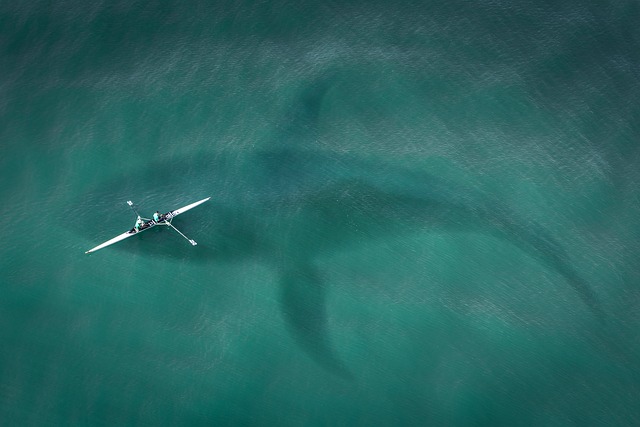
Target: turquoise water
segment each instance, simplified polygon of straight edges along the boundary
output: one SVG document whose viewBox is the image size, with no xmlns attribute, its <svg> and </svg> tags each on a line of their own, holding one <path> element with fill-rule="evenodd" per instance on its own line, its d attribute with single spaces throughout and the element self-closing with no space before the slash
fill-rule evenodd
<svg viewBox="0 0 640 427">
<path fill-rule="evenodd" d="M 636 2 L 406 2 L 323 2 L 59 2 L 0 5 L 0 195 L 3 230 L 0 234 L 0 420 L 2 425 L 640 425 L 640 343 L 640 259 L 640 145 L 640 8 Z M 174 209 L 210 195 L 212 200 L 175 220 L 174 225 L 200 245 L 193 247 L 176 233 L 159 227 L 88 256 L 83 252 L 132 227 L 135 219 L 125 202 L 133 199 L 143 214 Z"/>
</svg>

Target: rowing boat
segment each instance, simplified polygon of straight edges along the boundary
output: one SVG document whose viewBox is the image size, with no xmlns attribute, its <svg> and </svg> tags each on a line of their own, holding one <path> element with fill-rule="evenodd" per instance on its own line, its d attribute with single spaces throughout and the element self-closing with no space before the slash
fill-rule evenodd
<svg viewBox="0 0 640 427">
<path fill-rule="evenodd" d="M 193 240 L 188 238 L 176 228 L 172 225 L 171 221 L 177 216 L 209 200 L 210 196 L 199 201 L 171 211 L 159 216 L 159 220 L 144 218 L 139 215 L 133 206 L 131 201 L 127 202 L 137 215 L 137 220 L 145 220 L 142 225 L 137 229 L 135 227 L 85 252 L 86 253 L 90 253 L 106 247 L 154 227 L 158 225 L 165 225 L 171 227 L 194 246 L 198 244 Z"/>
</svg>

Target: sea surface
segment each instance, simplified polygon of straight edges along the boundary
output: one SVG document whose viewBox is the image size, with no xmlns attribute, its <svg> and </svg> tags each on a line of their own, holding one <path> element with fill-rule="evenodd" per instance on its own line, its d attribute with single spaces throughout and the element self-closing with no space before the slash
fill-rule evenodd
<svg viewBox="0 0 640 427">
<path fill-rule="evenodd" d="M 554 426 L 640 426 L 640 4 L 636 1 L 334 1 L 30 1 L 0 4 L 0 424 L 4 426 L 104 425 L 193 426 Z M 85 251 L 131 228 L 136 218 L 125 202 L 133 199 L 142 215 L 165 212 L 209 196 L 212 200 L 174 220 L 174 225 L 199 245 L 193 246 L 171 229 L 161 226 L 87 256 Z"/>
</svg>

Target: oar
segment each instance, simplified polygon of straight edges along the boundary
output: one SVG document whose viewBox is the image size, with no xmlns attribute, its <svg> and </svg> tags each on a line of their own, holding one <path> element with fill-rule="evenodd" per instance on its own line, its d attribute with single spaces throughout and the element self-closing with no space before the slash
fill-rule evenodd
<svg viewBox="0 0 640 427">
<path fill-rule="evenodd" d="M 133 202 L 129 200 L 128 202 L 127 200 L 127 203 L 133 211 L 138 217 L 140 217 L 139 213 L 137 211 L 134 206 Z"/>
<path fill-rule="evenodd" d="M 169 222 L 165 220 L 165 224 L 171 227 L 176 231 L 183 237 L 190 242 L 193 246 L 197 245 L 197 243 L 195 240 L 191 239 L 190 239 L 181 232 L 174 226 Z"/>
<path fill-rule="evenodd" d="M 146 220 L 151 220 L 148 218 L 141 217 L 137 210 L 135 209 L 134 204 L 132 201 L 127 201 L 127 203 L 131 208 L 138 218 L 140 218 Z"/>
</svg>

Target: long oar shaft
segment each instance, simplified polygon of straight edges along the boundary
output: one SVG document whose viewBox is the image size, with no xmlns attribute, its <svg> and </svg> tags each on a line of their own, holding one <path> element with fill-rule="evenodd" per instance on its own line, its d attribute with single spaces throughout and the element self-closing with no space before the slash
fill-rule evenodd
<svg viewBox="0 0 640 427">
<path fill-rule="evenodd" d="M 183 237 L 190 242 L 193 246 L 197 245 L 197 242 L 195 241 L 196 240 L 190 239 L 181 232 L 169 222 L 166 222 L 166 224 L 172 228 L 177 232 Z"/>
<path fill-rule="evenodd" d="M 137 210 L 136 209 L 133 202 L 131 201 L 127 201 L 127 203 L 131 208 L 138 218 L 140 218 L 147 221 L 151 220 L 149 218 L 141 217 Z"/>
<path fill-rule="evenodd" d="M 136 215 L 137 217 L 141 217 L 135 208 L 133 202 L 131 201 L 127 201 L 127 203 Z"/>
</svg>

